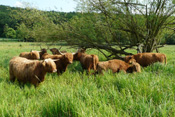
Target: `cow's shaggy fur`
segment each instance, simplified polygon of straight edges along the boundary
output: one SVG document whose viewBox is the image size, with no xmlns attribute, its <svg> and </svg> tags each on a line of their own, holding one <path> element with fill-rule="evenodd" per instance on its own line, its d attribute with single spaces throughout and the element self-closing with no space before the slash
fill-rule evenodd
<svg viewBox="0 0 175 117">
<path fill-rule="evenodd" d="M 33 60 L 29 60 L 25 58 L 19 57 L 13 57 L 10 61 L 9 65 L 9 69 L 10 79 L 11 81 L 15 81 L 16 78 L 19 82 L 26 83 L 28 82 L 35 85 L 36 86 L 38 86 L 39 83 L 45 80 L 44 79 L 44 78 L 47 72 L 51 72 L 49 73 L 55 72 L 57 71 L 56 66 L 56 65 L 53 60 L 49 59 L 43 60 L 44 61 Z"/>
<path fill-rule="evenodd" d="M 32 51 L 30 52 L 24 52 L 20 53 L 20 55 L 18 56 L 29 59 L 34 60 L 40 59 L 40 55 L 38 51 Z"/>
<path fill-rule="evenodd" d="M 44 53 L 41 58 L 42 60 L 45 59 L 51 58 L 52 59 L 58 59 L 63 55 L 53 55 L 46 53 Z"/>
<path fill-rule="evenodd" d="M 98 56 L 93 54 L 91 55 L 85 53 L 85 51 L 81 50 L 80 50 L 74 54 L 74 60 L 76 61 L 80 61 L 81 65 L 83 69 L 87 69 L 87 70 L 89 73 L 91 68 L 92 69 L 96 71 L 96 66 L 99 61 Z"/>
<path fill-rule="evenodd" d="M 125 62 L 130 63 L 133 61 L 135 61 L 141 65 L 143 67 L 145 67 L 156 62 L 166 63 L 165 64 L 167 63 L 166 56 L 165 54 L 159 53 L 138 53 L 140 54 L 136 54 L 131 56 L 126 56 L 125 58 Z"/>
<path fill-rule="evenodd" d="M 141 68 L 139 64 L 135 62 L 134 61 L 131 65 L 121 60 L 115 59 L 111 60 L 102 62 L 99 62 L 97 65 L 97 73 L 102 73 L 103 75 L 103 71 L 112 70 L 113 74 L 114 73 L 122 71 L 126 73 L 126 72 L 129 73 L 137 72 L 141 72 Z"/>
</svg>

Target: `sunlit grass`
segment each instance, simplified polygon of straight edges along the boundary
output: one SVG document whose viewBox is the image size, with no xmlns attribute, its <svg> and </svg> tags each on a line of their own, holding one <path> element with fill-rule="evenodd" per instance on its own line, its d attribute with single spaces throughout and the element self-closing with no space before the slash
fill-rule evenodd
<svg viewBox="0 0 175 117">
<path fill-rule="evenodd" d="M 127 74 L 122 72 L 117 74 L 112 74 L 111 71 L 105 72 L 104 75 L 87 75 L 85 71 L 84 73 L 78 61 L 68 66 L 68 70 L 58 77 L 57 74 L 47 74 L 44 81 L 36 88 L 30 84 L 22 85 L 17 82 L 11 83 L 9 79 L 8 67 L 9 61 L 13 56 L 18 56 L 20 52 L 29 51 L 32 49 L 35 50 L 40 50 L 40 47 L 35 44 L 27 43 L 13 43 L 7 42 L 5 43 L 0 43 L 0 91 L 0 116 L 70 116 L 81 116 L 85 117 L 94 116 L 153 116 L 175 116 L 175 96 L 174 98 L 175 90 L 175 62 L 174 58 L 175 54 L 175 46 L 166 46 L 160 49 L 160 53 L 165 53 L 167 56 L 167 65 L 157 63 L 153 65 L 143 68 L 141 73 Z M 89 50 L 88 53 L 95 54 L 99 55 L 100 60 L 106 60 L 103 56 L 95 50 Z M 69 52 L 75 52 L 76 50 L 63 45 L 62 50 L 66 49 Z M 48 48 L 43 43 L 42 47 Z M 60 47 L 58 46 L 50 46 L 53 47 Z"/>
</svg>

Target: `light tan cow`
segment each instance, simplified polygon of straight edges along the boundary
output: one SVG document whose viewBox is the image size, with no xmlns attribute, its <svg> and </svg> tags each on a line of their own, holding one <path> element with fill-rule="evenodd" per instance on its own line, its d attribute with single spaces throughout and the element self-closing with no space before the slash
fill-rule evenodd
<svg viewBox="0 0 175 117">
<path fill-rule="evenodd" d="M 44 81 L 44 78 L 47 72 L 51 72 L 49 73 L 55 72 L 57 71 L 55 62 L 51 59 L 46 59 L 41 61 L 35 60 L 29 60 L 25 58 L 19 57 L 13 57 L 10 61 L 9 65 L 9 69 L 10 79 L 11 81 L 15 81 L 16 78 L 19 82 L 26 83 L 28 82 L 37 86 L 39 85 L 39 83 Z"/>
</svg>

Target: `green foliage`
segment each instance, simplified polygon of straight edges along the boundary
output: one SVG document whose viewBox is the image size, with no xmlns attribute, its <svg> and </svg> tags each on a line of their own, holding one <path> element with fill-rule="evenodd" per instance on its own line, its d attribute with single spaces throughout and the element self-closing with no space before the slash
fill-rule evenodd
<svg viewBox="0 0 175 117">
<path fill-rule="evenodd" d="M 9 60 L 14 56 L 18 56 L 22 52 L 27 52 L 31 50 L 40 50 L 39 44 L 45 45 L 42 43 L 27 43 L 23 42 L 19 43 L 8 43 L 0 42 L 0 89 L 1 89 L 0 94 L 0 116 L 74 116 L 72 117 L 79 116 L 83 117 L 96 116 L 167 116 L 175 116 L 175 104 L 174 100 L 175 84 L 174 85 L 175 79 L 174 80 L 175 72 L 174 73 L 175 66 L 175 62 L 174 58 L 175 52 L 175 46 L 166 46 L 159 51 L 166 54 L 168 63 L 167 65 L 156 63 L 152 65 L 142 69 L 141 73 L 130 74 L 126 74 L 122 72 L 117 74 L 113 74 L 109 71 L 104 73 L 104 75 L 87 75 L 86 72 L 82 72 L 81 66 L 79 62 L 74 62 L 68 66 L 68 68 L 66 72 L 59 76 L 56 74 L 47 74 L 44 81 L 36 88 L 32 85 L 29 84 L 21 85 L 16 81 L 15 83 L 10 82 L 9 77 Z M 89 50 L 88 48 L 87 53 L 92 54 L 96 54 L 100 57 L 100 61 L 105 60 L 105 57 L 99 54 L 97 50 Z M 71 49 L 67 46 L 63 46 L 61 49 L 75 52 L 75 49 Z M 56 46 L 50 46 L 51 48 Z"/>
<path fill-rule="evenodd" d="M 164 37 L 167 45 L 168 44 L 175 44 L 175 34 L 170 34 L 172 35 L 168 34 L 165 34 Z"/>
<path fill-rule="evenodd" d="M 14 38 L 12 39 L 16 38 L 16 31 L 12 28 L 8 27 L 7 23 L 4 27 L 4 33 L 2 34 L 4 34 L 6 38 Z"/>
<path fill-rule="evenodd" d="M 3 35 L 4 29 L 3 29 L 6 24 L 8 24 L 8 26 L 14 29 L 17 29 L 15 28 L 16 24 L 17 21 L 14 19 L 10 17 L 10 13 L 12 9 L 13 9 L 15 8 L 11 7 L 0 5 L 0 37 L 5 37 L 5 35 Z"/>
<path fill-rule="evenodd" d="M 51 11 L 42 11 L 28 7 L 24 9 L 11 7 L 0 5 L 0 37 L 5 37 L 4 32 L 3 34 L 4 30 L 3 28 L 7 23 L 7 25 L 15 30 L 16 30 L 17 36 L 17 38 L 28 40 L 33 39 L 36 41 L 46 41 L 50 40 L 50 41 L 54 40 L 58 40 L 58 35 L 57 33 L 61 30 L 58 30 L 59 26 L 56 26 L 62 22 L 64 22 L 70 20 L 73 16 L 77 15 L 78 17 L 79 13 L 72 12 L 68 13 Z"/>
<path fill-rule="evenodd" d="M 107 38 L 105 39 L 110 41 L 112 38 L 116 44 L 115 45 L 119 47 L 121 51 L 117 51 L 119 52 L 113 51 L 113 54 L 119 54 L 123 53 L 128 54 L 128 53 L 123 52 L 126 48 L 130 48 L 134 46 L 139 46 L 141 43 L 143 46 L 142 51 L 145 52 L 151 52 L 157 48 L 158 48 L 161 41 L 162 36 L 161 34 L 165 29 L 169 30 L 175 28 L 172 28 L 174 24 L 174 18 L 175 8 L 172 0 L 149 0 L 145 1 L 131 0 L 121 0 L 117 1 L 105 0 L 100 1 L 88 0 L 78 0 L 79 2 L 80 10 L 81 10 L 92 13 L 97 13 L 101 14 L 104 18 L 104 20 L 102 20 L 98 19 L 103 22 L 105 26 L 105 33 L 108 29 L 110 33 L 108 35 L 111 39 Z M 123 39 L 126 40 L 124 44 L 127 43 L 130 45 L 126 47 L 120 44 L 119 42 L 122 42 L 117 35 L 119 35 L 119 34 L 123 35 L 120 37 L 127 37 Z M 107 41 L 104 43 L 109 46 L 105 48 L 110 48 L 111 45 L 107 43 Z M 92 46 L 94 46 L 92 41 Z M 115 48 L 112 49 L 114 50 Z"/>
</svg>

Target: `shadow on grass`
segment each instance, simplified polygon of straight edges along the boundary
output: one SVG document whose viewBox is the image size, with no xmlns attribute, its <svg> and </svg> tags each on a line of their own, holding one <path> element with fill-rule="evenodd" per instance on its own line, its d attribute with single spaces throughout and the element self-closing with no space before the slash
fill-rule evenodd
<svg viewBox="0 0 175 117">
<path fill-rule="evenodd" d="M 74 61 L 72 64 L 68 65 L 68 67 L 69 71 L 74 72 L 78 72 L 76 71 L 80 72 L 83 72 L 83 70 L 79 61 L 74 62 L 76 61 Z"/>
<path fill-rule="evenodd" d="M 20 89 L 24 89 L 25 87 L 29 88 L 29 89 L 33 87 L 38 88 L 36 87 L 32 84 L 30 83 L 23 83 L 16 80 L 13 82 L 8 79 L 6 79 L 6 83 L 10 85 L 14 85 L 20 88 Z"/>
</svg>

